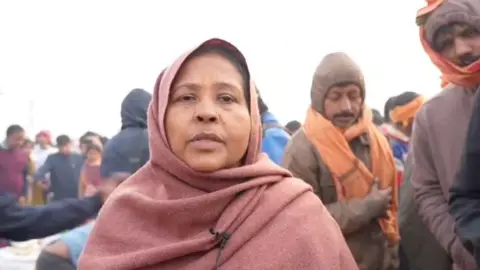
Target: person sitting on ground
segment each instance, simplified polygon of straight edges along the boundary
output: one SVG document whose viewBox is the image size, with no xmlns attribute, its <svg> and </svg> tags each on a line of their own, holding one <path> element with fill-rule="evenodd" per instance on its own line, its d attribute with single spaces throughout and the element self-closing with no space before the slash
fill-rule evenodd
<svg viewBox="0 0 480 270">
<path fill-rule="evenodd" d="M 119 187 L 102 210 L 80 258 L 78 270 L 121 269 L 125 270 L 158 269 L 293 269 L 356 270 L 357 267 L 336 223 L 307 184 L 291 177 L 291 173 L 273 163 L 264 153 L 260 153 L 261 141 L 261 123 L 256 94 L 245 59 L 239 50 L 229 43 L 219 39 L 211 39 L 178 59 L 160 75 L 156 83 L 153 100 L 149 108 L 148 123 L 151 157 L 148 163 Z"/>
</svg>

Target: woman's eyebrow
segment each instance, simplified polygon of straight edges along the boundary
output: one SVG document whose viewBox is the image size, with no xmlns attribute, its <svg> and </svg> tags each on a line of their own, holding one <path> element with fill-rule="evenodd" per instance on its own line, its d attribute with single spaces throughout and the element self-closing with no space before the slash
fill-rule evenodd
<svg viewBox="0 0 480 270">
<path fill-rule="evenodd" d="M 222 90 L 227 89 L 229 90 L 242 92 L 242 89 L 238 86 L 233 83 L 225 82 L 215 82 L 214 85 L 215 89 Z"/>
<path fill-rule="evenodd" d="M 184 83 L 182 83 L 175 86 L 172 90 L 174 90 L 171 92 L 173 92 L 179 89 L 184 88 L 188 89 L 189 90 L 197 91 L 202 87 L 199 84 L 188 82 Z"/>
</svg>

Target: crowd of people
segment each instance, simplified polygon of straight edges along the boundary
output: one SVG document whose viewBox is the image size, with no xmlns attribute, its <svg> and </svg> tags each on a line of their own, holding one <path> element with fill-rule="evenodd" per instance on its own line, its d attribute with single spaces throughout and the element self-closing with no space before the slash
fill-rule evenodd
<svg viewBox="0 0 480 270">
<path fill-rule="evenodd" d="M 310 94 L 311 102 L 303 122 L 293 121 L 283 126 L 269 109 L 253 79 L 245 56 L 233 44 L 221 39 L 209 39 L 182 55 L 160 73 L 152 95 L 141 89 L 134 89 L 125 97 L 121 107 L 121 131 L 110 139 L 88 131 L 80 140 L 78 153 L 72 149 L 72 142 L 67 135 L 58 135 L 54 147 L 49 131 L 40 131 L 33 141 L 26 139 L 24 129 L 18 125 L 9 126 L 0 151 L 0 235 L 5 243 L 60 234 L 59 239 L 44 248 L 37 260 L 36 269 L 106 269 L 280 269 L 371 270 L 475 270 L 480 263 L 480 186 L 475 182 L 479 178 L 480 90 L 480 3 L 473 0 L 433 0 L 417 12 L 421 43 L 427 54 L 442 73 L 442 88 L 436 96 L 428 100 L 419 93 L 407 91 L 386 100 L 383 114 L 365 104 L 368 91 L 362 70 L 347 54 L 340 52 L 329 53 L 321 60 L 314 72 Z"/>
</svg>

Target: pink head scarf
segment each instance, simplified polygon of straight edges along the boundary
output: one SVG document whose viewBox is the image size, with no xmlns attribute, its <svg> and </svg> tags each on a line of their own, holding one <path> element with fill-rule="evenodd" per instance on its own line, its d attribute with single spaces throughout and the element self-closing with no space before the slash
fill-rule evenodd
<svg viewBox="0 0 480 270">
<path fill-rule="evenodd" d="M 227 48 L 246 64 L 244 57 L 232 44 L 219 39 L 212 39 L 180 57 L 160 75 L 156 83 L 153 99 L 149 109 L 148 121 L 151 161 L 119 187 L 109 199 L 100 214 L 79 263 L 79 270 L 96 269 L 128 270 L 139 269 L 211 269 L 221 267 L 225 269 L 338 269 L 353 270 L 357 268 L 339 229 L 317 197 L 311 192 L 311 188 L 301 180 L 293 179 L 288 171 L 276 165 L 264 154 L 260 154 L 261 142 L 261 127 L 254 84 L 250 83 L 251 134 L 245 164 L 236 168 L 220 170 L 212 173 L 200 173 L 193 170 L 173 154 L 166 137 L 164 122 L 172 81 L 189 55 L 201 46 L 212 45 Z"/>
</svg>

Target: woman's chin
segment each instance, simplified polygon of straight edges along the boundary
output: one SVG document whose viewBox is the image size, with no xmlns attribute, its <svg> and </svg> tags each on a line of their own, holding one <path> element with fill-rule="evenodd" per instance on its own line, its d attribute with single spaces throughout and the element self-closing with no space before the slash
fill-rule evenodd
<svg viewBox="0 0 480 270">
<path fill-rule="evenodd" d="M 187 164 L 195 171 L 203 173 L 211 173 L 221 169 L 225 168 L 224 163 L 222 162 L 218 162 L 218 160 L 211 160 L 203 158 L 199 158 L 199 159 L 188 162 L 187 160 Z"/>
</svg>

